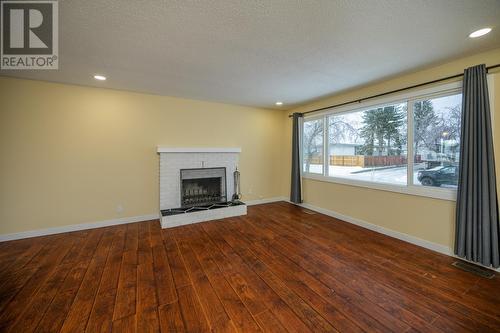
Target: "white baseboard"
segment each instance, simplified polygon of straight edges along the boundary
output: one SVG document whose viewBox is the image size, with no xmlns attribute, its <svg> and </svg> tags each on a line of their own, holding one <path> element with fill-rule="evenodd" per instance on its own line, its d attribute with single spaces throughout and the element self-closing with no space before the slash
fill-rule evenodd
<svg viewBox="0 0 500 333">
<path fill-rule="evenodd" d="M 254 200 L 246 201 L 242 200 L 247 204 L 245 205 L 249 206 L 261 204 L 263 204 L 281 201 L 287 201 L 289 200 L 285 197 L 273 197 L 271 198 L 260 199 Z"/>
<path fill-rule="evenodd" d="M 349 216 L 333 211 L 319 207 L 306 203 L 302 203 L 297 205 L 341 220 L 388 236 L 458 259 L 470 262 L 463 258 L 458 257 L 454 254 L 452 249 L 444 245 L 438 244 L 380 226 Z M 150 214 L 148 215 L 136 216 L 96 222 L 79 224 L 29 231 L 0 235 L 0 242 L 47 235 L 69 232 L 97 228 L 115 225 L 146 221 L 160 218 L 158 214 Z M 247 206 L 283 201 L 291 203 L 287 197 L 273 197 L 269 198 L 247 201 L 245 202 Z M 495 271 L 500 272 L 500 269 L 495 269 L 491 267 L 481 266 Z M 472 262 L 473 265 L 478 263 Z"/>
<path fill-rule="evenodd" d="M 478 265 L 478 263 L 469 261 L 463 258 L 457 257 L 450 247 L 432 242 L 413 236 L 377 225 L 349 216 L 333 211 L 319 207 L 307 203 L 302 203 L 297 205 L 338 219 L 382 234 L 422 247 L 445 255 L 469 262 Z M 481 267 L 500 272 L 500 269 L 496 269 L 491 267 L 487 267 L 481 265 Z"/>
<path fill-rule="evenodd" d="M 341 220 L 391 237 L 429 249 L 443 254 L 449 255 L 453 254 L 450 248 L 446 246 L 425 240 L 403 233 L 396 231 L 377 225 L 368 222 L 349 216 L 326 209 L 305 203 L 301 203 L 300 206 Z"/>
<path fill-rule="evenodd" d="M 103 227 L 137 222 L 152 220 L 160 218 L 158 214 L 151 214 L 139 216 L 127 217 L 109 220 L 87 223 L 48 228 L 22 232 L 16 233 L 6 234 L 0 235 L 0 242 L 42 236 L 55 234 L 76 231 Z"/>
<path fill-rule="evenodd" d="M 76 231 L 97 228 L 115 225 L 146 221 L 160 218 L 159 213 L 139 216 L 127 217 L 109 220 L 93 222 L 71 225 L 26 231 L 17 233 L 6 234 L 0 235 L 0 242 L 22 239 L 55 234 Z M 274 197 L 264 199 L 254 200 L 246 202 L 247 206 L 282 201 L 287 201 L 287 197 Z"/>
</svg>

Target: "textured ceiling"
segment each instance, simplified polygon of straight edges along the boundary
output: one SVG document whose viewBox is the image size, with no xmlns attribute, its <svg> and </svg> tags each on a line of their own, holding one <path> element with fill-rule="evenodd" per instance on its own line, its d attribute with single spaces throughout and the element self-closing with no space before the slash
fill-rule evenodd
<svg viewBox="0 0 500 333">
<path fill-rule="evenodd" d="M 317 0 L 269 0 L 257 1 L 235 0 L 194 1 L 144 0 L 60 0 L 60 69 L 56 71 L 1 71 L 3 75 L 136 91 L 189 98 L 263 107 L 274 107 L 274 101 L 284 101 L 283 109 L 326 95 L 448 59 L 500 46 L 500 0 Z M 487 36 L 474 40 L 467 37 L 470 32 L 485 26 L 497 27 Z M 97 82 L 91 77 L 96 72 L 109 76 L 107 82 Z"/>
</svg>

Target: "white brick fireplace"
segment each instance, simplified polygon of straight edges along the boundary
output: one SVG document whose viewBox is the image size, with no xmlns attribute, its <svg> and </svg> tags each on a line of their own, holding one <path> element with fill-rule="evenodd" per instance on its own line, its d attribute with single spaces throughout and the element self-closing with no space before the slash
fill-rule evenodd
<svg viewBox="0 0 500 333">
<path fill-rule="evenodd" d="M 242 204 L 240 205 L 228 206 L 218 205 L 216 209 L 193 208 L 188 210 L 188 212 L 174 214 L 171 212 L 179 212 L 178 208 L 184 207 L 181 201 L 181 170 L 190 169 L 195 169 L 202 172 L 206 169 L 209 175 L 213 168 L 225 168 L 226 171 L 224 189 L 227 200 L 231 202 L 235 189 L 233 174 L 238 165 L 241 148 L 178 148 L 158 147 L 157 151 L 160 156 L 160 206 L 162 227 L 165 228 L 222 218 L 246 214 L 246 205 Z"/>
</svg>

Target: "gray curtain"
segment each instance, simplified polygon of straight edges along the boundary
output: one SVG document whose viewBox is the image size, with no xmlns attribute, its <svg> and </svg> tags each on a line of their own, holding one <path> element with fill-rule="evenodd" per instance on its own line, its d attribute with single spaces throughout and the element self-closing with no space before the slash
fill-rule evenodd
<svg viewBox="0 0 500 333">
<path fill-rule="evenodd" d="M 292 153 L 291 180 L 291 184 L 290 201 L 294 203 L 302 203 L 301 184 L 301 176 L 300 172 L 301 170 L 300 159 L 300 119 L 303 115 L 300 113 L 293 113 L 292 146 Z"/>
<path fill-rule="evenodd" d="M 460 153 L 459 182 L 456 207 L 456 222 L 455 255 L 488 266 L 499 267 L 499 227 L 495 169 L 488 90 L 485 65 L 478 65 L 465 70 L 463 85 L 461 147 Z"/>
</svg>

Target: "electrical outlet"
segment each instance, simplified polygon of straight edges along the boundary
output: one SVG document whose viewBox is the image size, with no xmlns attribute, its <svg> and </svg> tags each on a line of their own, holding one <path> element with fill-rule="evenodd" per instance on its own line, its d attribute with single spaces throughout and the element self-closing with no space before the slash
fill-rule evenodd
<svg viewBox="0 0 500 333">
<path fill-rule="evenodd" d="M 116 208 L 116 213 L 122 213 L 124 211 L 124 207 L 120 204 L 118 204 Z"/>
</svg>

